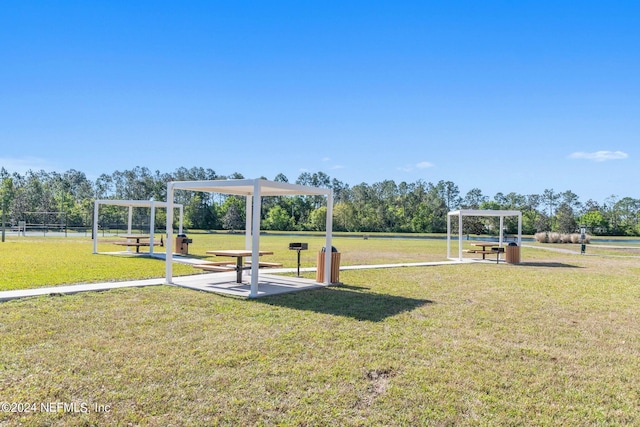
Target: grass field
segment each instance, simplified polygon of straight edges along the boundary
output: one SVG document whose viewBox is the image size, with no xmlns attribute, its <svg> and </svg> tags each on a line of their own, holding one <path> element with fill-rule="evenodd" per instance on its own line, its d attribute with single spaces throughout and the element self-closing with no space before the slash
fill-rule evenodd
<svg viewBox="0 0 640 427">
<path fill-rule="evenodd" d="M 0 425 L 285 425 L 640 425 L 640 317 L 638 313 L 640 260 L 633 256 L 584 256 L 523 247 L 523 265 L 471 264 L 341 272 L 342 286 L 254 300 L 243 300 L 167 286 L 18 300 L 0 304 L 0 402 L 17 403 L 2 406 Z M 29 257 L 41 264 L 30 280 L 35 285 L 53 284 L 59 283 L 162 275 L 163 262 L 92 254 L 89 241 L 56 239 L 57 243 L 37 241 L 1 244 L 2 287 L 6 289 L 5 269 L 17 266 L 15 258 Z M 445 241 L 341 238 L 333 243 L 343 254 L 343 264 L 367 264 L 445 259 Z M 303 265 L 312 265 L 323 238 L 264 237 L 263 246 L 277 250 L 272 260 L 294 267 L 296 254 L 285 249 L 288 241 L 308 241 L 311 249 L 304 254 Z M 193 253 L 202 257 L 206 249 L 243 243 L 243 236 L 194 235 Z M 76 270 L 92 270 L 90 277 Z M 64 278 L 67 270 L 78 276 Z M 99 250 L 110 250 L 107 242 Z"/>
</svg>

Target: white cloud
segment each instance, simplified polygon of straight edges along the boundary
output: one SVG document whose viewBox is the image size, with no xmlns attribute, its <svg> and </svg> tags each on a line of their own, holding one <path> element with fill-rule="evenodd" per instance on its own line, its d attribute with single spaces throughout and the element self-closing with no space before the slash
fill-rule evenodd
<svg viewBox="0 0 640 427">
<path fill-rule="evenodd" d="M 629 157 L 627 153 L 620 151 L 597 151 L 589 153 L 585 152 L 575 152 L 570 155 L 569 154 L 569 158 L 576 159 L 582 159 L 589 160 L 597 162 L 602 162 L 610 160 L 616 160 L 625 159 Z"/>
<path fill-rule="evenodd" d="M 426 161 L 424 161 L 419 163 L 415 166 L 419 169 L 425 169 L 430 168 L 435 166 L 431 163 Z"/>
<path fill-rule="evenodd" d="M 400 171 L 408 173 L 413 171 L 416 169 L 426 169 L 434 167 L 435 165 L 429 162 L 425 161 L 418 163 L 414 165 L 408 165 L 401 167 L 396 168 Z"/>
<path fill-rule="evenodd" d="M 346 167 L 342 165 L 335 165 L 330 168 L 333 170 L 338 170 L 343 169 Z"/>
<path fill-rule="evenodd" d="M 41 170 L 50 171 L 55 170 L 55 166 L 45 159 L 34 157 L 25 157 L 23 158 L 0 158 L 0 167 L 4 167 L 9 173 L 15 173 L 24 174 L 30 170 L 36 172 Z"/>
</svg>

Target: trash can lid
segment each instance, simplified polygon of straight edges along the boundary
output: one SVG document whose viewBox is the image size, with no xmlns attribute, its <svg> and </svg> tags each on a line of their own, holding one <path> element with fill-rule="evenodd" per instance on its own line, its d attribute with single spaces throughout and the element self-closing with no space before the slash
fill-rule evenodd
<svg viewBox="0 0 640 427">
<path fill-rule="evenodd" d="M 331 248 L 331 252 L 338 252 L 338 251 L 333 245 Z M 321 253 L 322 252 L 326 252 L 326 247 L 322 247 Z"/>
</svg>

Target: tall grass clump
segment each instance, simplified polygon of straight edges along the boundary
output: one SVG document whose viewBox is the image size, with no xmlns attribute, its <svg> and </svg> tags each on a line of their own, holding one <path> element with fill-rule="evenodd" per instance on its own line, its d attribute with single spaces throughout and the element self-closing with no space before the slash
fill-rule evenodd
<svg viewBox="0 0 640 427">
<path fill-rule="evenodd" d="M 581 234 L 577 233 L 573 233 L 569 234 L 568 233 L 548 232 L 539 232 L 534 235 L 535 240 L 539 243 L 571 243 L 576 244 L 580 243 Z M 591 236 L 589 235 L 585 235 L 585 243 L 589 243 Z"/>
</svg>

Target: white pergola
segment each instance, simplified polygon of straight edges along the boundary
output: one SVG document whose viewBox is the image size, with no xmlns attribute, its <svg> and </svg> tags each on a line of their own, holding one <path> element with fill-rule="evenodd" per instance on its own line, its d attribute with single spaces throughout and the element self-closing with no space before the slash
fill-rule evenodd
<svg viewBox="0 0 640 427">
<path fill-rule="evenodd" d="M 522 215 L 521 211 L 513 210 L 456 210 L 448 213 L 447 226 L 447 258 L 462 261 L 462 246 L 463 216 L 470 216 L 495 217 L 500 217 L 499 246 L 503 246 L 503 238 L 504 218 L 511 216 L 518 216 L 518 238 L 517 242 L 518 246 L 521 246 L 522 233 Z M 458 216 L 458 239 L 459 243 L 458 248 L 458 258 L 451 258 L 451 218 Z"/>
<path fill-rule="evenodd" d="M 167 217 L 170 211 L 173 218 L 173 208 L 179 208 L 179 233 L 182 234 L 183 228 L 183 217 L 184 212 L 183 205 L 179 204 L 172 204 L 171 209 L 168 209 L 168 203 L 154 201 L 153 199 L 144 201 L 142 200 L 121 200 L 99 199 L 94 201 L 93 239 L 93 253 L 97 255 L 98 219 L 100 205 L 108 205 L 128 207 L 128 222 L 127 233 L 131 235 L 132 229 L 132 217 L 134 207 L 150 208 L 150 224 L 149 228 L 150 232 L 150 254 L 153 254 L 154 243 L 155 217 L 155 208 L 167 208 Z"/>
<path fill-rule="evenodd" d="M 246 204 L 245 249 L 252 251 L 251 262 L 251 284 L 250 297 L 258 297 L 260 226 L 262 197 L 271 196 L 316 195 L 327 196 L 326 235 L 325 284 L 330 284 L 331 261 L 331 251 L 333 204 L 333 193 L 331 189 L 320 188 L 261 179 L 241 179 L 236 180 L 182 181 L 167 182 L 167 229 L 166 258 L 166 283 L 171 285 L 173 281 L 172 266 L 173 249 L 172 228 L 168 225 L 173 222 L 172 211 L 175 190 L 195 191 L 235 195 L 246 197 Z"/>
</svg>

